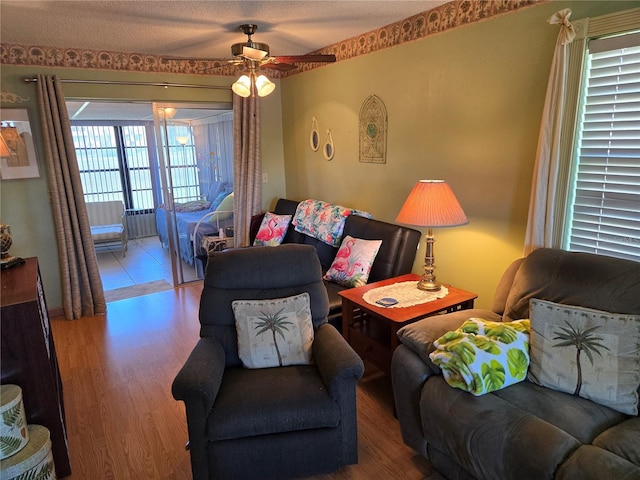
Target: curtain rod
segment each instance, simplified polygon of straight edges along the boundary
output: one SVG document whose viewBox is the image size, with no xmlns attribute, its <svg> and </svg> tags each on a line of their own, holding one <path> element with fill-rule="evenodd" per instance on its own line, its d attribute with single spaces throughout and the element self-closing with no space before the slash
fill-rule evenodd
<svg viewBox="0 0 640 480">
<path fill-rule="evenodd" d="M 206 85 L 173 83 L 169 82 L 138 82 L 120 81 L 98 80 L 61 79 L 59 80 L 63 83 L 80 83 L 91 84 L 114 85 L 143 86 L 172 87 L 199 88 L 208 89 L 219 89 L 230 90 L 230 87 L 226 86 Z M 24 77 L 23 82 L 27 84 L 39 82 L 37 77 Z"/>
</svg>

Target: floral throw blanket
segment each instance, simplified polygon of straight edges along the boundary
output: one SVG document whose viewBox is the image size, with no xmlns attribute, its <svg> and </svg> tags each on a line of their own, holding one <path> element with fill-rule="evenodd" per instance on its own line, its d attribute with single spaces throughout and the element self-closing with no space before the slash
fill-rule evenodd
<svg viewBox="0 0 640 480">
<path fill-rule="evenodd" d="M 429 355 L 434 364 L 441 368 L 444 378 L 450 386 L 467 391 L 477 396 L 501 389 L 525 379 L 529 363 L 529 352 L 530 320 L 519 320 L 511 322 L 494 322 L 477 318 L 471 318 L 455 331 L 447 332 L 433 343 L 436 349 Z"/>
<path fill-rule="evenodd" d="M 292 221 L 296 231 L 318 239 L 332 246 L 339 246 L 341 242 L 346 217 L 350 215 L 358 215 L 368 218 L 372 218 L 369 213 L 332 204 L 323 201 L 308 199 L 299 203 Z"/>
</svg>

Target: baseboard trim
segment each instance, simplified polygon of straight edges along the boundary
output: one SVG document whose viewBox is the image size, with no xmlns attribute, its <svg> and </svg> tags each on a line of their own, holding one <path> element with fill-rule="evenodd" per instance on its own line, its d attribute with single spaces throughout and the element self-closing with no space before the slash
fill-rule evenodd
<svg viewBox="0 0 640 480">
<path fill-rule="evenodd" d="M 49 318 L 65 317 L 64 316 L 64 311 L 63 307 L 56 307 L 52 308 L 49 308 L 48 311 Z"/>
</svg>

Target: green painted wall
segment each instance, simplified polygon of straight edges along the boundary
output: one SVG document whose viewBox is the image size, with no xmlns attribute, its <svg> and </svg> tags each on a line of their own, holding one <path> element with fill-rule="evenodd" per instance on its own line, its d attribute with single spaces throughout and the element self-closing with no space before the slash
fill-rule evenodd
<svg viewBox="0 0 640 480">
<path fill-rule="evenodd" d="M 51 310 L 61 307 L 60 271 L 53 219 L 49 202 L 46 171 L 42 150 L 38 110 L 36 100 L 37 86 L 24 84 L 21 78 L 39 74 L 57 74 L 61 79 L 106 80 L 137 82 L 165 82 L 229 86 L 234 81 L 233 77 L 192 76 L 139 73 L 124 73 L 75 69 L 43 68 L 3 65 L 0 74 L 2 92 L 18 95 L 25 100 L 18 103 L 3 102 L 0 108 L 28 108 L 36 147 L 38 151 L 41 176 L 37 179 L 0 181 L 0 221 L 12 226 L 13 240 L 11 254 L 22 257 L 38 256 L 48 306 Z M 214 102 L 218 101 L 231 102 L 231 89 L 216 90 L 193 88 L 173 88 L 138 86 L 70 84 L 65 82 L 63 87 L 66 98 L 124 100 L 139 100 L 169 102 Z M 263 141 L 262 146 L 263 171 L 268 174 L 269 182 L 263 185 L 264 209 L 270 208 L 270 199 L 284 196 L 285 192 L 282 144 L 280 85 L 276 79 L 277 88 L 274 93 L 263 100 L 261 113 Z"/>
<path fill-rule="evenodd" d="M 444 179 L 450 183 L 470 221 L 467 226 L 436 230 L 435 254 L 438 280 L 478 293 L 477 306 L 490 308 L 495 287 L 501 274 L 509 263 L 522 255 L 535 153 L 549 70 L 559 28 L 548 24 L 547 20 L 554 12 L 567 7 L 573 10 L 573 20 L 636 7 L 632 2 L 579 2 L 559 1 L 535 6 L 428 37 L 419 41 L 348 60 L 284 79 L 282 88 L 284 144 L 287 196 L 294 199 L 315 198 L 370 211 L 376 219 L 393 222 L 411 188 L 420 179 Z M 387 164 L 358 163 L 358 113 L 363 102 L 371 93 L 379 96 L 386 105 L 388 116 Z M 335 145 L 335 158 L 329 162 L 308 146 L 313 115 L 317 118 L 321 139 L 330 128 Z M 422 243 L 414 267 L 416 273 L 422 273 L 424 247 Z"/>
</svg>

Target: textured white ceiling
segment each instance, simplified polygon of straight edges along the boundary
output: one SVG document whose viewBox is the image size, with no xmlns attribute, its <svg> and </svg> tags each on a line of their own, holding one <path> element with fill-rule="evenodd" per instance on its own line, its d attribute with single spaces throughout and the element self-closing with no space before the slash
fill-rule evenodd
<svg viewBox="0 0 640 480">
<path fill-rule="evenodd" d="M 257 23 L 258 29 L 252 40 L 269 44 L 272 55 L 296 55 L 305 54 L 431 9 L 448 2 L 446 0 L 336 1 L 246 1 L 114 0 L 68 1 L 0 0 L 0 39 L 1 43 L 75 48 L 198 58 L 229 58 L 231 44 L 245 41 L 246 37 L 237 27 L 244 23 Z"/>
</svg>

